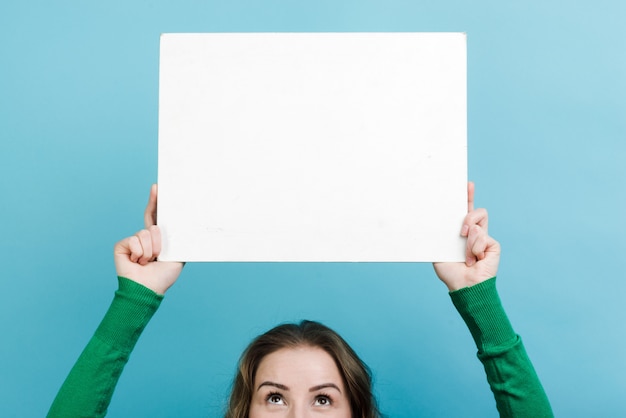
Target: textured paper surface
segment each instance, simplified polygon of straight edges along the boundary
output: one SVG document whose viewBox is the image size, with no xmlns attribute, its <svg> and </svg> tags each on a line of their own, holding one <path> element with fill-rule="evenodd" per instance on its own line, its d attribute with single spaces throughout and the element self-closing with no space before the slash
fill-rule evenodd
<svg viewBox="0 0 626 418">
<path fill-rule="evenodd" d="M 161 261 L 464 261 L 464 240 L 458 235 L 467 207 L 466 74 L 466 34 L 459 33 L 216 33 L 212 34 L 164 34 L 161 38 L 159 113 L 158 223 L 164 233 Z"/>
</svg>

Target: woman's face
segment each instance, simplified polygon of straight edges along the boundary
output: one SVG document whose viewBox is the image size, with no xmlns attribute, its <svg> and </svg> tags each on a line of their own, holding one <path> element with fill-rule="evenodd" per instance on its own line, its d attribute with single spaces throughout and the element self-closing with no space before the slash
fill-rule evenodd
<svg viewBox="0 0 626 418">
<path fill-rule="evenodd" d="M 344 387 L 343 380 L 333 359 L 328 353 L 317 347 L 302 346 L 294 348 L 284 348 L 267 355 L 261 362 L 256 373 L 250 411 L 249 418 L 283 417 L 296 418 L 312 417 L 351 418 L 351 410 L 349 400 Z"/>
</svg>

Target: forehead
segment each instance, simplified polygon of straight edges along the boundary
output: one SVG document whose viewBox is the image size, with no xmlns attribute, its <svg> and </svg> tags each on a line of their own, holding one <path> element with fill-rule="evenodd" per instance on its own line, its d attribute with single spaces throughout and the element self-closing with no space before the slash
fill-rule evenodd
<svg viewBox="0 0 626 418">
<path fill-rule="evenodd" d="M 255 388 L 262 382 L 269 381 L 280 383 L 289 387 L 296 387 L 300 385 L 310 387 L 324 383 L 334 383 L 343 391 L 343 380 L 333 358 L 325 351 L 319 347 L 299 346 L 292 348 L 284 348 L 276 351 L 264 357 L 259 365 L 255 378 Z"/>
</svg>

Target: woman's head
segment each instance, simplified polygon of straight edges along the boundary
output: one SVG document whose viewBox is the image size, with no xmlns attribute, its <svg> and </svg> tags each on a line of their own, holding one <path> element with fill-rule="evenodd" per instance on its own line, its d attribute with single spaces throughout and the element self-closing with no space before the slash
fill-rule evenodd
<svg viewBox="0 0 626 418">
<path fill-rule="evenodd" d="M 331 409 L 337 417 L 364 418 L 379 418 L 372 390 L 370 371 L 350 347 L 336 332 L 321 324 L 310 321 L 303 321 L 298 324 L 288 324 L 280 325 L 254 339 L 242 355 L 234 382 L 226 418 L 250 418 L 261 417 L 267 412 L 275 413 L 279 411 L 297 408 Z"/>
</svg>

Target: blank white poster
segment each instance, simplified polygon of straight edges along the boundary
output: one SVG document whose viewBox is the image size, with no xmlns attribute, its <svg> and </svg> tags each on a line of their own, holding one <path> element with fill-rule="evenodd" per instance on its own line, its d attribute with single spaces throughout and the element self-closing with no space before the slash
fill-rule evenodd
<svg viewBox="0 0 626 418">
<path fill-rule="evenodd" d="M 163 234 L 162 261 L 234 261 L 407 262 L 464 261 L 464 240 L 459 233 L 467 208 L 466 70 L 466 38 L 464 33 L 214 33 L 206 34 L 167 34 L 161 35 L 158 167 L 158 222 Z"/>
</svg>

